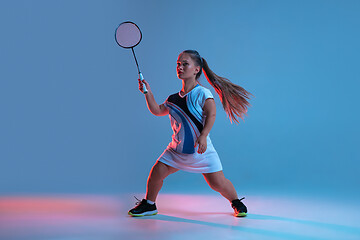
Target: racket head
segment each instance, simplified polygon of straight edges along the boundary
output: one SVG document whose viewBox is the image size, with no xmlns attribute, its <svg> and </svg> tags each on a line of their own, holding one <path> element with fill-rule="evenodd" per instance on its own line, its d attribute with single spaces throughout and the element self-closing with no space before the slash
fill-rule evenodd
<svg viewBox="0 0 360 240">
<path fill-rule="evenodd" d="M 124 48 L 132 48 L 138 45 L 140 42 L 142 38 L 142 34 L 139 27 L 134 23 L 130 21 L 126 21 L 126 22 L 121 23 L 117 28 L 115 32 L 115 39 L 118 45 Z"/>
</svg>

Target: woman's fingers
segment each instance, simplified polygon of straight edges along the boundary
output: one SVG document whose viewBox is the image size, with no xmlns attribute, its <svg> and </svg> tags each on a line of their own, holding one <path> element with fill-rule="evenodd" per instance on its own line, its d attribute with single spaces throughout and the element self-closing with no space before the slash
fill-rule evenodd
<svg viewBox="0 0 360 240">
<path fill-rule="evenodd" d="M 202 154 L 203 153 L 206 151 L 207 147 L 206 145 L 199 145 L 198 149 L 198 153 Z"/>
<path fill-rule="evenodd" d="M 143 92 L 143 88 L 142 84 L 139 84 L 139 89 L 142 93 Z"/>
<path fill-rule="evenodd" d="M 150 88 L 150 87 L 148 83 L 144 80 L 140 81 L 142 80 L 138 79 L 139 85 L 139 89 L 142 93 L 143 92 L 144 84 L 145 86 L 149 92 Z"/>
<path fill-rule="evenodd" d="M 198 150 L 196 151 L 200 154 L 204 153 L 206 151 L 207 147 L 206 137 L 202 136 L 199 136 L 195 142 L 194 147 L 195 149 L 198 145 Z"/>
<path fill-rule="evenodd" d="M 144 91 L 143 88 L 143 84 L 145 80 L 141 81 L 142 80 L 138 79 L 139 87 L 139 89 L 142 93 Z"/>
</svg>

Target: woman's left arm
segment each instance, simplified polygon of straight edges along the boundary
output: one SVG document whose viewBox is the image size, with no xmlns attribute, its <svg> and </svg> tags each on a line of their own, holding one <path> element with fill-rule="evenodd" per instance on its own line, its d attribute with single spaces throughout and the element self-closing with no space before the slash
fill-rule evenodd
<svg viewBox="0 0 360 240">
<path fill-rule="evenodd" d="M 207 136 L 210 132 L 210 131 L 214 124 L 216 116 L 216 105 L 214 99 L 210 98 L 207 98 L 205 102 L 203 109 L 203 114 L 206 116 L 204 124 L 204 127 L 200 135 L 195 143 L 195 148 L 198 144 L 199 145 L 198 152 L 199 153 L 201 154 L 205 152 L 207 148 Z"/>
</svg>

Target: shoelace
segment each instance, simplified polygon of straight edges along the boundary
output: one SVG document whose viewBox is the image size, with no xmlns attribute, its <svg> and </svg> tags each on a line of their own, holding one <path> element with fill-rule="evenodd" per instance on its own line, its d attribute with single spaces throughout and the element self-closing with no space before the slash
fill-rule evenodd
<svg viewBox="0 0 360 240">
<path fill-rule="evenodd" d="M 241 202 L 241 201 L 246 198 L 244 197 L 240 199 L 239 198 L 240 203 L 244 204 Z M 232 205 L 233 207 L 233 202 Z"/>
<path fill-rule="evenodd" d="M 134 196 L 134 198 L 138 201 L 134 204 L 137 205 L 139 204 L 143 201 L 141 200 L 140 200 Z"/>
</svg>

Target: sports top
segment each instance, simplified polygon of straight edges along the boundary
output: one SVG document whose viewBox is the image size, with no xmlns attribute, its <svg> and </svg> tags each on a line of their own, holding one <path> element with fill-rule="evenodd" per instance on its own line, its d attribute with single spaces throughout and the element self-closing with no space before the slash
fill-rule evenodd
<svg viewBox="0 0 360 240">
<path fill-rule="evenodd" d="M 203 113 L 203 107 L 207 98 L 214 98 L 210 90 L 198 84 L 189 92 L 183 96 L 179 92 L 171 95 L 165 101 L 164 105 L 169 111 L 169 116 L 173 132 L 172 140 L 167 147 L 179 153 L 190 154 L 195 153 L 195 148 L 194 146 L 196 141 L 203 129 L 205 118 L 206 117 Z M 207 138 L 207 142 L 211 144 L 210 138 L 208 134 Z"/>
</svg>

